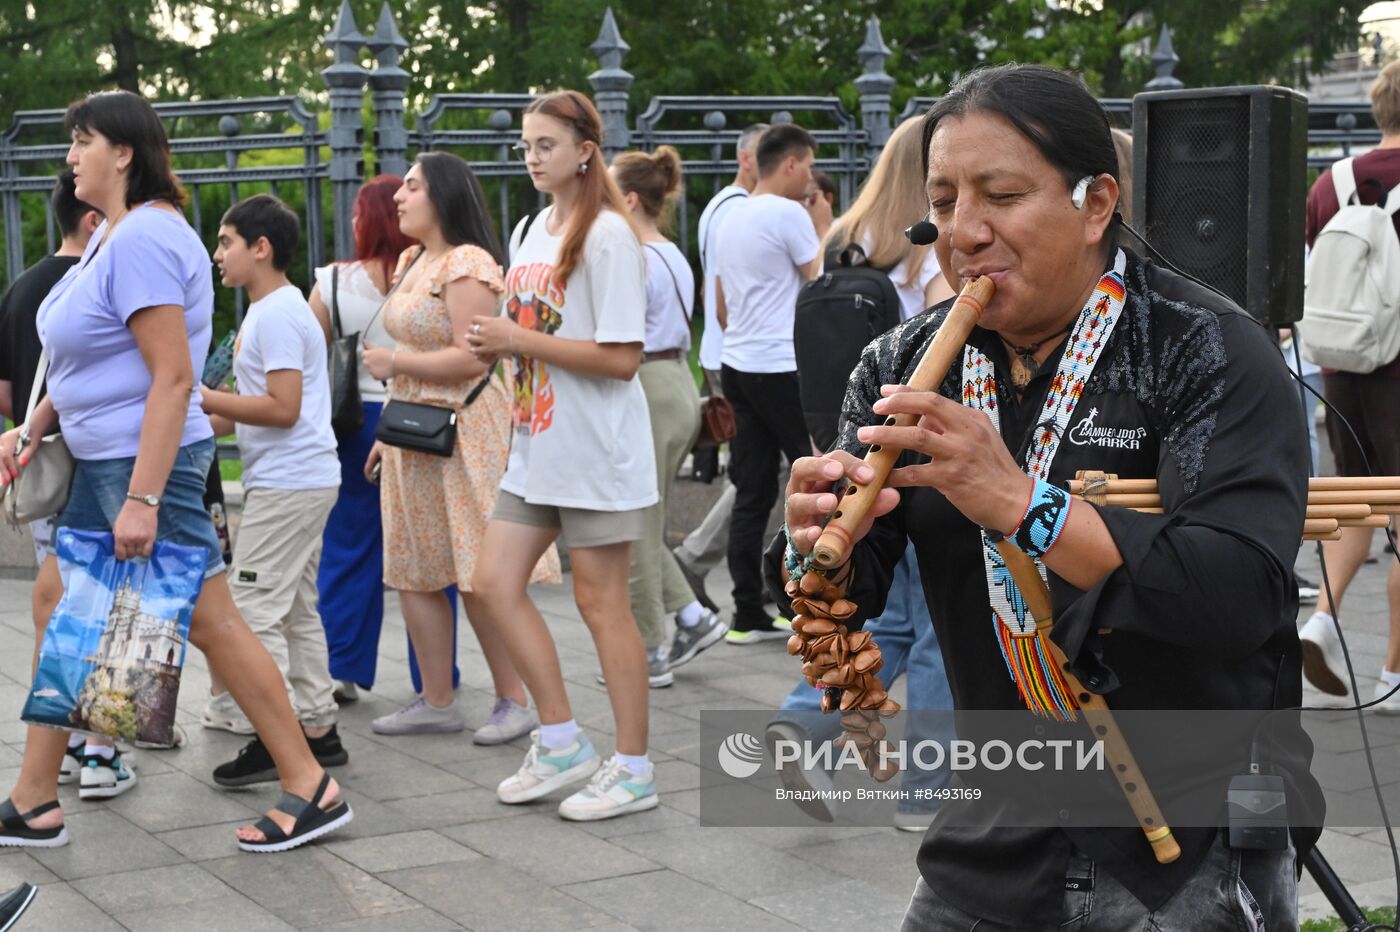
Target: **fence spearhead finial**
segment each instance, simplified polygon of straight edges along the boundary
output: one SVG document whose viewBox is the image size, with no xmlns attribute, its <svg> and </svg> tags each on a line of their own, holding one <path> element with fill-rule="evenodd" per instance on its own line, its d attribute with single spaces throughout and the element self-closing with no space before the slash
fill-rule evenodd
<svg viewBox="0 0 1400 932">
<path fill-rule="evenodd" d="M 883 39 L 878 16 L 872 15 L 868 21 L 866 33 L 863 43 L 857 50 L 858 59 L 867 74 L 879 74 L 884 72 L 885 63 L 892 52 Z"/>
<path fill-rule="evenodd" d="M 381 8 L 380 14 L 372 35 L 366 39 L 366 45 L 381 65 L 396 66 L 403 52 L 410 46 L 398 30 L 395 18 L 389 4 L 385 1 Z"/>
<path fill-rule="evenodd" d="M 1180 60 L 1173 47 L 1170 30 L 1167 24 L 1162 23 L 1157 45 L 1151 56 L 1155 76 L 1146 83 L 1146 90 L 1171 90 L 1184 88 L 1184 83 L 1173 75 L 1174 70 Z"/>
<path fill-rule="evenodd" d="M 334 26 L 322 43 L 332 49 L 337 64 L 348 63 L 356 63 L 359 50 L 365 45 L 365 37 L 359 32 L 349 0 L 342 0 Z"/>
<path fill-rule="evenodd" d="M 590 46 L 590 50 L 599 61 L 604 70 L 620 68 L 623 59 L 630 50 L 630 45 L 621 37 L 612 8 L 609 5 L 606 9 L 598 37 Z"/>
</svg>

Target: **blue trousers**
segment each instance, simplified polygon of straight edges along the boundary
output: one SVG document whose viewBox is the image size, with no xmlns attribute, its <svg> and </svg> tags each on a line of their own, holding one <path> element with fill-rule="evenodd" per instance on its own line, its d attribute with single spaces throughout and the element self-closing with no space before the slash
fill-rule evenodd
<svg viewBox="0 0 1400 932">
<path fill-rule="evenodd" d="M 866 622 L 862 629 L 871 633 L 881 650 L 884 662 L 878 676 L 887 691 L 901 674 L 907 674 L 907 705 L 912 712 L 953 710 L 953 703 L 942 656 L 923 592 L 913 545 L 909 543 L 895 571 L 883 614 Z M 791 718 L 819 739 L 834 737 L 840 730 L 838 715 L 820 713 L 821 690 L 814 688 L 802 678 L 782 703 L 782 711 L 809 713 Z M 948 782 L 944 771 L 925 771 L 915 768 L 906 772 L 904 785 L 911 789 L 922 786 L 940 787 Z M 916 714 L 909 717 L 910 733 L 905 738 L 910 742 L 927 739 L 945 741 L 953 735 L 913 735 L 923 718 Z"/>
<path fill-rule="evenodd" d="M 378 402 L 363 403 L 365 424 L 357 434 L 341 441 L 337 447 L 342 471 L 340 492 L 325 529 L 318 579 L 319 607 L 327 638 L 331 677 L 352 682 L 370 689 L 375 679 L 378 646 L 384 615 L 383 542 L 379 487 L 365 480 L 363 468 L 374 442 L 374 431 L 383 406 Z M 454 631 L 453 687 L 457 686 L 461 676 L 456 664 L 457 593 L 454 586 L 445 590 L 452 607 Z M 411 641 L 408 652 L 413 689 L 421 691 L 421 678 Z"/>
</svg>

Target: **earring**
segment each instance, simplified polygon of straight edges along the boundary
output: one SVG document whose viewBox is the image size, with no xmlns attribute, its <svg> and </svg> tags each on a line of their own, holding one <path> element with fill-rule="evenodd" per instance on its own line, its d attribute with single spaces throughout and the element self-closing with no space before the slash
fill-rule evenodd
<svg viewBox="0 0 1400 932">
<path fill-rule="evenodd" d="M 588 169 L 588 162 L 580 162 L 578 169 L 578 174 L 582 176 L 586 174 Z"/>
</svg>

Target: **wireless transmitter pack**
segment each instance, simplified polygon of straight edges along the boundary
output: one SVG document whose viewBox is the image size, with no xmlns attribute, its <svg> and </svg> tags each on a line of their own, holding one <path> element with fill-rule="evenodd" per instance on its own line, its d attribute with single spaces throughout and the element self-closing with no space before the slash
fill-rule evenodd
<svg viewBox="0 0 1400 932">
<path fill-rule="evenodd" d="M 1281 776 L 1258 773 L 1257 765 L 1251 765 L 1251 773 L 1238 775 L 1232 778 L 1228 787 L 1226 800 L 1229 840 L 1229 846 L 1234 849 L 1259 850 L 1285 850 L 1289 845 L 1288 822 L 1284 781 Z"/>
</svg>

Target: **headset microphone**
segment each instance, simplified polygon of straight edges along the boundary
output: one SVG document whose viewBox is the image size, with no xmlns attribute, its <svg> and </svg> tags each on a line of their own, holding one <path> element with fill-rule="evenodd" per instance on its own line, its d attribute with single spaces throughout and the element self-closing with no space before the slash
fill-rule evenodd
<svg viewBox="0 0 1400 932">
<path fill-rule="evenodd" d="M 927 220 L 922 220 L 906 229 L 905 234 L 913 245 L 922 246 L 929 245 L 935 242 L 938 237 L 938 229 L 933 223 Z"/>
</svg>

